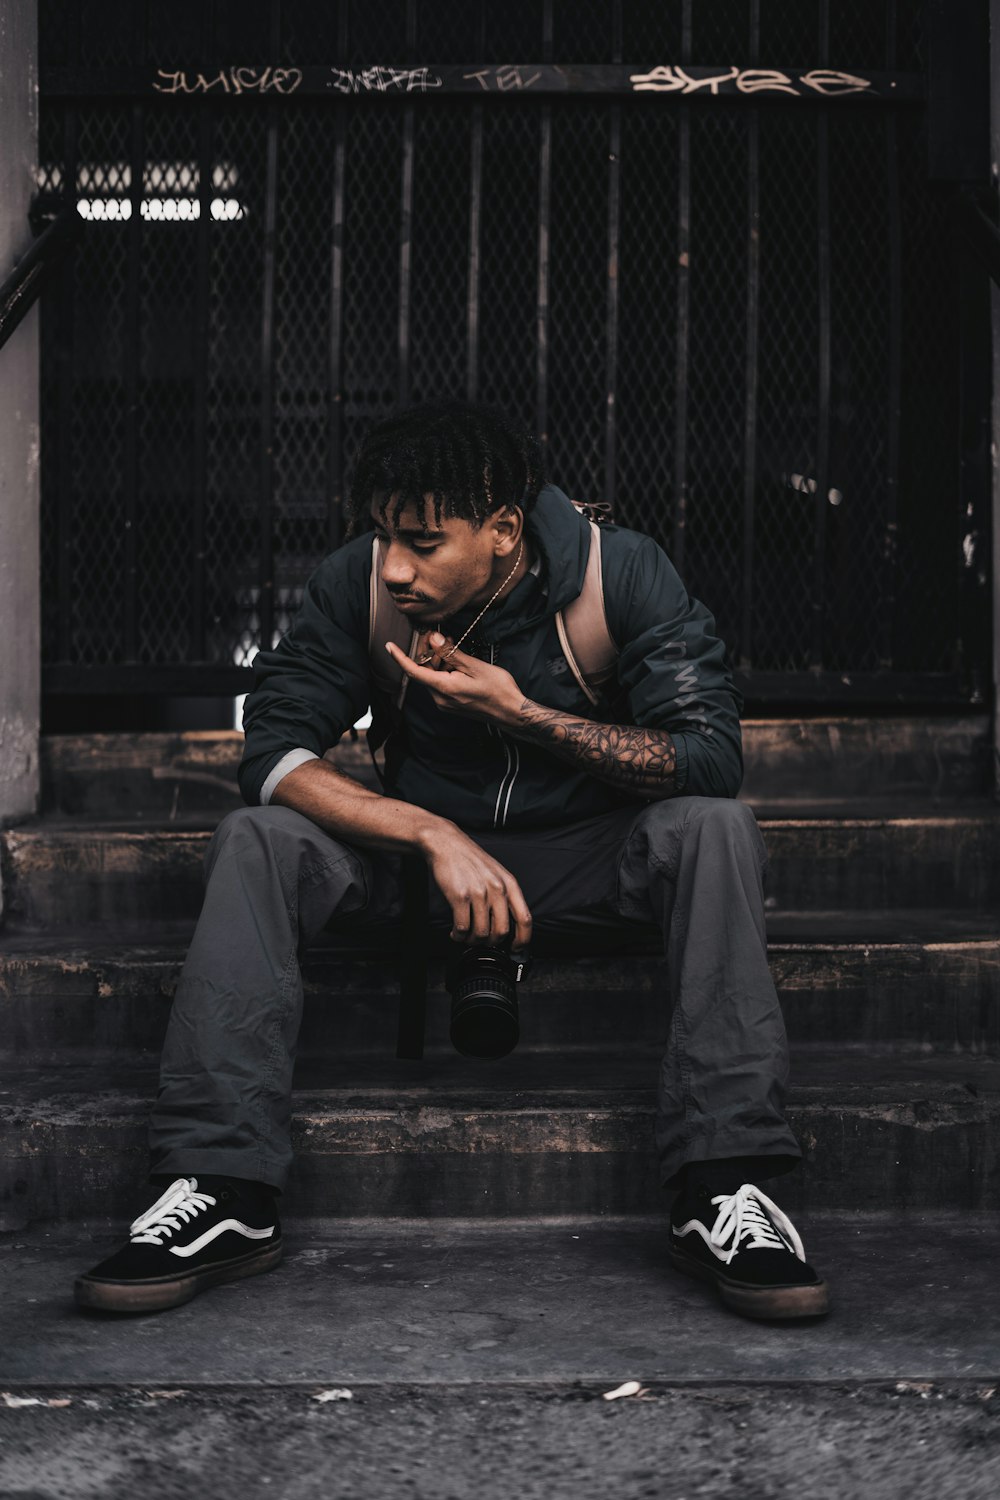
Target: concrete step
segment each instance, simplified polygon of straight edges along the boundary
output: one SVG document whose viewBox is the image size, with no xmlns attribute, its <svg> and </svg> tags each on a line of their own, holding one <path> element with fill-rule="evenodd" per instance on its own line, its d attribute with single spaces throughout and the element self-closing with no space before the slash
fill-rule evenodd
<svg viewBox="0 0 1000 1500">
<path fill-rule="evenodd" d="M 286 1199 L 289 1214 L 352 1216 L 508 1216 L 655 1212 L 662 1201 L 653 1146 L 656 1049 L 617 1054 L 518 1053 L 493 1064 L 476 1065 L 452 1053 L 429 1056 L 423 1063 L 357 1059 L 300 1066 L 293 1105 L 296 1164 Z M 895 1055 L 890 1049 L 796 1048 L 787 1114 L 805 1152 L 805 1166 L 782 1184 L 782 1198 L 791 1208 L 1000 1208 L 1000 1063 L 984 1059 Z M 46 1073 L 26 1071 L 0 1095 L 0 1204 L 8 1228 L 31 1221 L 128 1213 L 147 1176 L 145 1123 L 157 1086 L 153 1070 L 63 1068 Z"/>
<path fill-rule="evenodd" d="M 995 1244 L 995 1231 L 977 1228 L 975 1273 L 955 1284 L 929 1317 L 915 1288 L 874 1323 L 865 1313 L 890 1278 L 888 1225 L 859 1286 L 854 1257 L 838 1255 L 832 1269 L 850 1282 L 847 1298 L 819 1326 L 742 1328 L 698 1286 L 677 1289 L 651 1234 L 646 1243 L 609 1232 L 603 1255 L 584 1257 L 566 1231 L 513 1242 L 503 1262 L 488 1235 L 458 1251 L 455 1235 L 423 1251 L 425 1267 L 440 1252 L 450 1273 L 423 1284 L 395 1269 L 372 1279 L 371 1296 L 339 1296 L 356 1278 L 325 1265 L 323 1241 L 296 1251 L 302 1273 L 291 1280 L 291 1256 L 278 1274 L 243 1282 L 163 1317 L 83 1320 L 51 1287 L 70 1285 L 73 1252 L 44 1256 L 38 1275 L 17 1282 L 40 1292 L 40 1307 L 16 1307 L 18 1337 L 56 1328 L 95 1371 L 94 1383 L 39 1381 L 7 1378 L 0 1489 L 11 1500 L 49 1500 L 83 1493 L 70 1476 L 96 1476 L 102 1500 L 130 1500 L 126 1477 L 142 1468 L 142 1494 L 167 1500 L 175 1472 L 189 1494 L 217 1494 L 219 1455 L 225 1454 L 226 1494 L 294 1500 L 465 1500 L 604 1500 L 610 1496 L 800 1497 L 804 1500 L 955 1500 L 995 1500 L 995 1358 L 974 1304 L 990 1294 L 984 1245 Z M 521 1279 L 525 1257 L 547 1261 L 567 1240 L 578 1254 L 560 1262 L 561 1287 Z M 923 1221 L 915 1275 L 935 1274 L 935 1255 L 951 1243 Z M 580 1317 L 576 1281 L 593 1288 L 600 1315 Z M 633 1372 L 632 1397 L 607 1401 L 624 1370 Z M 203 1381 L 183 1374 L 202 1368 L 229 1372 Z M 31 1368 L 29 1350 L 19 1344 L 14 1368 Z M 963 1372 L 928 1380 L 911 1372 L 943 1369 Z"/>
<path fill-rule="evenodd" d="M 1000 919 L 951 912 L 869 913 L 850 922 L 846 913 L 806 919 L 776 912 L 769 917 L 769 961 L 781 997 L 790 1038 L 796 1042 L 840 1042 L 847 1046 L 886 1043 L 926 1052 L 1000 1055 Z M 165 944 L 151 926 L 100 941 L 85 931 L 62 937 L 7 937 L 0 953 L 0 1061 L 31 1067 L 157 1058 L 191 928 L 178 924 Z M 606 1048 L 627 1039 L 663 1045 L 667 1027 L 663 964 L 657 956 L 616 955 L 535 961 L 520 986 L 521 1050 Z M 306 1000 L 299 1054 L 312 1059 L 394 1054 L 398 977 L 396 965 L 383 957 L 361 956 L 345 942 L 312 949 L 304 965 Z M 447 1044 L 450 1004 L 440 960 L 431 965 L 427 1039 L 432 1046 Z"/>
<path fill-rule="evenodd" d="M 268 1440 L 257 1449 L 278 1496 L 509 1496 L 512 1473 L 521 1473 L 527 1497 L 686 1495 L 839 1500 L 850 1496 L 985 1499 L 994 1492 L 1000 1321 L 996 1292 L 1000 1214 L 809 1213 L 795 1218 L 809 1259 L 830 1284 L 833 1311 L 822 1323 L 795 1327 L 749 1322 L 725 1311 L 711 1290 L 674 1272 L 667 1261 L 665 1215 L 613 1218 L 353 1220 L 284 1219 L 285 1259 L 276 1271 L 211 1292 L 168 1314 L 124 1319 L 79 1315 L 70 1301 L 73 1278 L 121 1243 L 129 1218 L 152 1201 L 147 1188 L 112 1225 L 106 1219 L 40 1228 L 0 1240 L 0 1381 L 5 1389 L 76 1398 L 71 1409 L 5 1411 L 4 1456 L 31 1433 L 30 1468 L 1 1489 L 11 1497 L 80 1495 L 79 1474 L 99 1480 L 87 1493 L 121 1497 L 143 1454 L 145 1494 L 232 1493 L 218 1482 L 218 1455 L 225 1451 L 228 1476 L 264 1421 Z M 945 1451 L 935 1454 L 934 1425 L 955 1395 L 924 1383 L 959 1382 L 988 1419 L 973 1433 L 953 1431 Z M 112 1470 L 114 1418 L 127 1399 L 133 1417 L 149 1419 Z M 859 1448 L 849 1418 L 877 1396 L 885 1403 L 885 1426 Z M 785 1390 L 809 1398 L 789 1432 L 787 1411 L 761 1414 L 753 1402 Z M 601 1401 L 599 1397 L 631 1377 L 660 1399 Z M 83 1399 L 93 1438 L 88 1449 L 66 1424 Z M 436 1411 L 425 1404 L 436 1390 L 461 1408 L 444 1414 L 445 1450 Z M 901 1489 L 902 1440 L 923 1466 Z M 576 1422 L 552 1429 L 561 1396 L 573 1400 Z M 824 1404 L 824 1389 L 840 1385 L 845 1409 L 832 1414 Z M 700 1402 L 680 1413 L 658 1383 Z M 504 1415 L 513 1396 L 534 1401 L 515 1423 Z M 354 1399 L 318 1403 L 318 1391 L 347 1387 Z M 500 1460 L 502 1483 L 484 1480 L 485 1456 Z M 162 1457 L 163 1485 L 146 1475 L 151 1453 Z M 238 1420 L 224 1426 L 227 1397 L 239 1399 Z M 267 1387 L 285 1387 L 290 1405 L 278 1407 Z M 323 1482 L 314 1491 L 299 1480 L 311 1471 Z M 303 1449 L 305 1426 L 323 1443 Z M 246 1474 L 247 1497 L 266 1492 Z M 691 1484 L 693 1454 L 707 1458 Z"/>
<path fill-rule="evenodd" d="M 944 800 L 988 795 L 990 784 L 989 718 L 986 714 L 944 718 L 908 715 L 889 718 L 839 716 L 744 721 L 745 799 L 755 805 L 818 804 L 835 798 Z M 158 734 L 48 735 L 41 742 L 43 812 L 95 819 L 203 818 L 213 822 L 241 802 L 235 776 L 243 745 L 242 732 Z M 364 739 L 346 739 L 330 755 L 349 774 L 376 785 Z"/>
<path fill-rule="evenodd" d="M 874 817 L 806 817 L 761 819 L 771 859 L 767 901 L 772 908 L 798 911 L 881 908 L 944 907 L 997 910 L 1000 881 L 1000 807 L 979 802 L 946 812 Z M 52 820 L 25 825 L 0 834 L 3 922 L 8 929 L 63 929 L 91 923 L 194 918 L 200 907 L 203 858 L 210 834 L 203 829 L 174 827 L 127 828 Z"/>
</svg>

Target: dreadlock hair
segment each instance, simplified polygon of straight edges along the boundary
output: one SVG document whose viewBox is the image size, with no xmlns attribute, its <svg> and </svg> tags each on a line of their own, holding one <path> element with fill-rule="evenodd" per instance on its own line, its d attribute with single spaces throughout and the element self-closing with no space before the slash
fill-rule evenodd
<svg viewBox="0 0 1000 1500">
<path fill-rule="evenodd" d="M 359 447 L 348 502 L 349 535 L 366 530 L 372 498 L 379 494 L 383 518 L 396 527 L 408 503 L 415 504 L 421 525 L 427 525 L 427 495 L 432 496 L 434 524 L 439 525 L 443 516 L 465 518 L 477 531 L 497 508 L 519 506 L 527 514 L 544 482 L 544 459 L 537 439 L 498 408 L 454 398 L 420 403 L 392 413 L 372 426 Z"/>
</svg>

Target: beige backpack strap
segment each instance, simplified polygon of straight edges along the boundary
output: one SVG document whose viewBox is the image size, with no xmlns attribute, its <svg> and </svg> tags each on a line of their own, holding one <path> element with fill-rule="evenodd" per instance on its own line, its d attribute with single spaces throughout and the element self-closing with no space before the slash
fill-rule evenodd
<svg viewBox="0 0 1000 1500">
<path fill-rule="evenodd" d="M 393 642 L 411 658 L 415 653 L 419 639 L 419 632 L 412 630 L 406 619 L 393 605 L 391 597 L 381 581 L 381 551 L 377 537 L 373 540 L 369 595 L 369 654 L 371 675 L 374 685 L 390 696 L 396 695 L 396 707 L 401 706 L 409 680 L 386 652 L 386 643 Z"/>
<path fill-rule="evenodd" d="M 556 625 L 561 647 L 571 671 L 591 703 L 596 705 L 600 695 L 596 690 L 614 676 L 619 653 L 608 626 L 604 601 L 600 527 L 590 520 L 591 533 L 589 556 L 581 594 L 556 615 Z"/>
</svg>

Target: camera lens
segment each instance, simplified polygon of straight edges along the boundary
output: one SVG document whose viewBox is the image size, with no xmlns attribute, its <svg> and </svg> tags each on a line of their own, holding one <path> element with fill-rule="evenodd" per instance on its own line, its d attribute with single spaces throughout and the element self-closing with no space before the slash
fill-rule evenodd
<svg viewBox="0 0 1000 1500">
<path fill-rule="evenodd" d="M 499 949 L 474 948 L 465 950 L 459 959 L 449 985 L 452 995 L 450 1038 L 457 1051 L 466 1056 L 485 1058 L 502 1057 L 514 1049 L 519 1037 L 519 1029 L 516 981 L 522 965 Z"/>
</svg>

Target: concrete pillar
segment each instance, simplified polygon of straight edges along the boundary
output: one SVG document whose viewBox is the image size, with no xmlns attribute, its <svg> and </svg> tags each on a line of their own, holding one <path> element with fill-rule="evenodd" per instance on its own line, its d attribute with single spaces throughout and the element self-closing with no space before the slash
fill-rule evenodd
<svg viewBox="0 0 1000 1500">
<path fill-rule="evenodd" d="M 994 795 L 1000 800 L 1000 288 L 992 282 L 992 419 L 991 448 L 993 484 L 992 527 L 992 648 L 994 693 L 993 702 L 993 746 L 995 761 Z M 991 176 L 995 192 L 1000 190 L 1000 0 L 990 0 L 991 154 Z"/>
<path fill-rule="evenodd" d="M 0 665 L 0 825 L 34 813 L 38 795 L 38 746 L 40 707 L 39 428 L 38 306 L 31 310 L 0 351 Z M 37 17 L 35 0 L 3 0 L 0 9 L 0 281 L 4 281 L 31 243 L 28 215 L 37 158 Z"/>
</svg>

